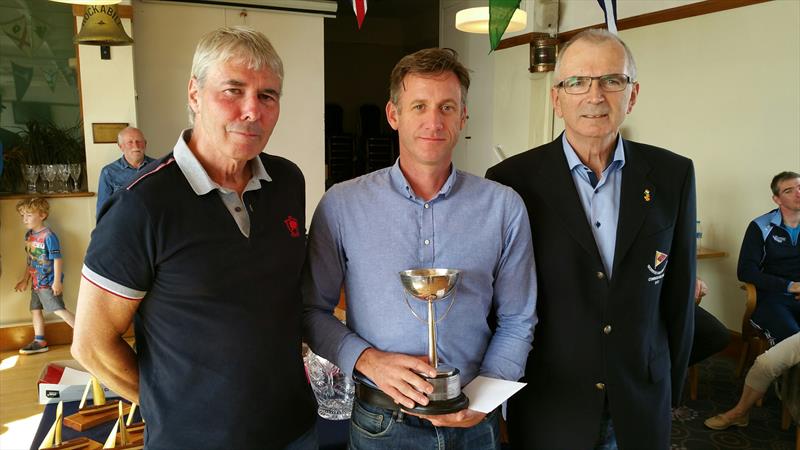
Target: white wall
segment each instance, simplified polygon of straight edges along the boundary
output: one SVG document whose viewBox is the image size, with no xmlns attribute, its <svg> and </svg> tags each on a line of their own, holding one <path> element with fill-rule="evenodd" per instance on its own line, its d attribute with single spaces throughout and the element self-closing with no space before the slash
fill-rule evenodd
<svg viewBox="0 0 800 450">
<path fill-rule="evenodd" d="M 178 5 L 142 2 L 137 0 L 133 4 L 137 36 L 134 48 L 137 99 L 139 125 L 148 140 L 148 154 L 159 156 L 169 153 L 177 140 L 180 130 L 187 127 L 186 98 L 192 58 L 196 44 L 203 34 L 225 25 L 249 25 L 264 33 L 268 37 L 283 60 L 285 73 L 280 118 L 265 151 L 269 153 L 285 157 L 296 163 L 304 173 L 306 181 L 307 215 L 308 221 L 324 191 L 324 82 L 323 17 L 261 10 L 247 10 L 246 16 L 240 16 L 242 9 L 236 9 L 194 5 Z"/>
</svg>

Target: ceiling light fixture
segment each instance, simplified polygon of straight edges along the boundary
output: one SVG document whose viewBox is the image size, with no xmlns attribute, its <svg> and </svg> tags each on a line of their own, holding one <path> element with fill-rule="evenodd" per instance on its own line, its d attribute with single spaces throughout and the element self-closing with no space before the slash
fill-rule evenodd
<svg viewBox="0 0 800 450">
<path fill-rule="evenodd" d="M 122 0 L 49 0 L 51 1 L 61 3 L 67 3 L 81 5 L 100 5 L 119 4 Z"/>
<path fill-rule="evenodd" d="M 472 33 L 489 34 L 489 6 L 484 7 L 477 7 L 460 10 L 456 14 L 456 28 L 461 31 Z M 527 14 L 524 10 L 516 9 L 505 32 L 515 32 L 525 29 L 527 22 Z"/>
</svg>

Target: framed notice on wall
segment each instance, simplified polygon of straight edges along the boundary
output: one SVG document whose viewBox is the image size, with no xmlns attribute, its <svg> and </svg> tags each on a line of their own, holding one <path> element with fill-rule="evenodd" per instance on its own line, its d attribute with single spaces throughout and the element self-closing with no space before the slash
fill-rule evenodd
<svg viewBox="0 0 800 450">
<path fill-rule="evenodd" d="M 93 143 L 99 144 L 100 143 L 117 143 L 117 136 L 120 131 L 129 126 L 129 123 L 92 123 Z"/>
</svg>

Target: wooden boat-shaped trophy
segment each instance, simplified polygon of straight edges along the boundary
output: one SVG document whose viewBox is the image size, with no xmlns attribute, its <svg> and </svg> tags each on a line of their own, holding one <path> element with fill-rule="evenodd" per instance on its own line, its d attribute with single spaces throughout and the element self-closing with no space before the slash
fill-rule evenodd
<svg viewBox="0 0 800 450">
<path fill-rule="evenodd" d="M 80 403 L 78 412 L 63 419 L 64 425 L 77 431 L 84 431 L 100 424 L 116 419 L 118 415 L 117 408 L 121 407 L 126 415 L 130 409 L 130 405 L 120 400 L 115 400 L 107 402 L 102 387 L 99 382 L 95 377 L 92 376 L 85 389 Z M 90 386 L 93 394 L 93 406 L 86 406 L 86 402 Z"/>
<path fill-rule="evenodd" d="M 80 437 L 66 441 L 62 441 L 63 402 L 59 402 L 56 411 L 56 416 L 52 426 L 40 445 L 39 449 L 68 450 L 95 450 L 103 448 L 100 443 L 85 437 Z"/>
<path fill-rule="evenodd" d="M 125 450 L 142 450 L 144 446 L 143 441 L 144 424 L 142 421 L 140 431 L 129 431 L 128 427 L 133 417 L 133 412 L 135 409 L 135 404 L 131 407 L 131 411 L 128 416 L 128 423 L 126 424 L 122 401 L 118 405 L 118 417 L 116 422 L 112 428 L 102 449 Z"/>
</svg>

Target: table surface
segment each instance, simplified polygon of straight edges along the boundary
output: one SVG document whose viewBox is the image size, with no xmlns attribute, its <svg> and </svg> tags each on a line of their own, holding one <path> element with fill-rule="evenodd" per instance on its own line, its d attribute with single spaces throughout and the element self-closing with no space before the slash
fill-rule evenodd
<svg viewBox="0 0 800 450">
<path fill-rule="evenodd" d="M 727 253 L 723 251 L 712 249 L 706 247 L 698 246 L 697 249 L 697 259 L 707 259 L 723 257 L 727 256 Z"/>
</svg>

